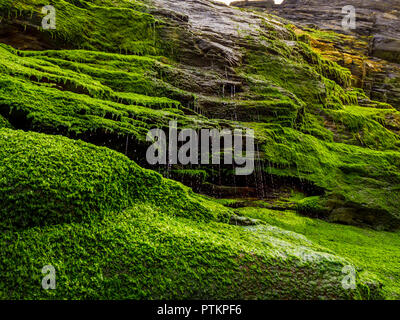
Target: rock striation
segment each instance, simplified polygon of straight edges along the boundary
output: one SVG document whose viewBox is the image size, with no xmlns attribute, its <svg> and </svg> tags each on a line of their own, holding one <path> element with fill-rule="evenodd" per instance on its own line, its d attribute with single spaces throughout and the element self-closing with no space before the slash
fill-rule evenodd
<svg viewBox="0 0 400 320">
<path fill-rule="evenodd" d="M 355 9 L 356 15 L 356 28 L 352 30 L 343 30 L 342 21 L 345 15 L 341 9 L 350 4 L 348 1 L 338 0 L 328 1 L 306 0 L 286 0 L 280 5 L 273 5 L 268 1 L 244 1 L 232 2 L 233 6 L 252 8 L 259 10 L 265 10 L 303 26 L 317 28 L 323 30 L 331 30 L 336 32 L 356 36 L 359 50 L 353 53 L 364 56 L 373 60 L 368 63 L 361 64 L 358 71 L 359 74 L 364 74 L 363 87 L 372 98 L 393 104 L 396 108 L 400 109 L 400 66 L 400 1 L 390 0 L 379 1 L 371 0 L 358 0 L 350 2 Z M 339 48 L 343 54 L 348 54 L 354 47 L 349 48 L 348 44 L 343 48 Z M 378 68 L 369 68 L 373 64 L 378 64 Z M 351 61 L 353 67 L 356 61 Z M 333 45 L 338 47 L 338 42 Z M 345 60 L 340 63 L 345 65 Z"/>
</svg>

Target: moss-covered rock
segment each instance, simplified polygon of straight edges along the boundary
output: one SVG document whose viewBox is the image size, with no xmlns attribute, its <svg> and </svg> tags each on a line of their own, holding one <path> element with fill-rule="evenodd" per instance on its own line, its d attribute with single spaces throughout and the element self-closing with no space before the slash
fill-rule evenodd
<svg viewBox="0 0 400 320">
<path fill-rule="evenodd" d="M 57 30 L 37 30 L 33 36 L 37 41 L 68 50 L 17 50 L 1 44 L 0 112 L 15 128 L 62 135 L 118 150 L 145 166 L 146 133 L 153 127 L 165 128 L 170 120 L 176 119 L 180 127 L 200 128 L 247 127 L 255 129 L 259 172 L 240 184 L 256 189 L 269 190 L 268 182 L 282 177 L 314 185 L 325 190 L 326 194 L 334 193 L 344 197 L 356 210 L 357 218 L 348 221 L 362 221 L 377 227 L 396 228 L 399 224 L 396 193 L 399 185 L 400 115 L 392 106 L 369 100 L 362 90 L 352 88 L 352 72 L 315 48 L 316 39 L 327 36 L 331 42 L 341 37 L 309 29 L 300 32 L 292 25 L 285 26 L 266 14 L 258 13 L 255 21 L 253 15 L 230 8 L 220 13 L 216 4 L 208 5 L 201 1 L 191 2 L 189 8 L 180 8 L 175 1 L 160 1 L 151 5 L 142 1 L 113 3 L 109 1 L 59 1 L 54 3 L 59 15 Z M 4 9 L 4 28 L 10 28 L 10 24 L 21 24 L 27 28 L 26 35 L 32 33 L 30 26 L 39 21 L 41 3 L 18 0 L 13 9 L 7 1 L 0 2 Z M 79 17 L 89 23 L 100 15 L 117 14 L 131 18 L 140 25 L 138 33 L 130 33 L 123 27 L 116 36 L 113 23 L 94 24 L 90 38 L 87 29 L 68 28 Z M 196 168 L 205 173 L 206 182 L 213 184 L 232 181 L 233 168 L 203 167 Z M 196 9 L 212 16 L 213 26 L 220 38 L 202 30 L 207 19 L 199 19 Z M 243 22 L 239 28 L 226 27 L 226 19 L 234 21 L 239 15 Z M 383 219 L 369 219 L 370 211 L 376 210 Z M 139 40 L 147 43 L 143 51 L 134 49 Z M 186 175 L 177 175 L 177 179 L 187 183 Z M 119 53 L 122 45 L 126 47 L 128 55 Z M 186 17 L 193 20 L 194 24 L 185 24 Z M 148 30 L 156 21 L 157 29 Z M 264 197 L 266 193 L 257 191 L 258 196 Z M 223 42 L 222 37 L 236 40 Z M 54 36 L 45 41 L 41 36 Z M 170 172 L 160 168 L 155 168 L 161 172 Z M 183 14 L 171 14 L 174 10 Z"/>
<path fill-rule="evenodd" d="M 60 46 L 66 48 L 73 46 L 86 49 L 97 49 L 116 52 L 145 53 L 156 53 L 154 43 L 156 22 L 153 16 L 147 13 L 147 6 L 141 1 L 118 1 L 118 3 L 108 0 L 95 1 L 73 0 L 56 0 L 51 3 L 56 13 L 56 28 L 46 30 L 42 29 L 42 18 L 47 15 L 42 13 L 42 8 L 50 4 L 40 0 L 29 1 L 23 0 L 16 1 L 1 0 L 0 9 L 4 18 L 2 27 L 6 28 L 15 24 L 15 18 L 19 18 L 17 24 L 32 32 L 45 32 L 42 41 L 45 47 L 55 47 Z"/>
<path fill-rule="evenodd" d="M 8 120 L 2 116 L 0 114 L 0 128 L 10 128 L 12 127 Z"/>
<path fill-rule="evenodd" d="M 0 164 L 0 197 L 1 201 L 0 216 L 1 225 L 6 229 L 23 228 L 70 222 L 91 221 L 102 218 L 106 212 L 122 210 L 136 203 L 151 203 L 160 207 L 169 207 L 173 203 L 172 215 L 186 216 L 198 220 L 217 220 L 228 221 L 230 216 L 228 210 L 191 192 L 188 188 L 174 181 L 165 179 L 157 173 L 143 169 L 123 155 L 105 148 L 101 148 L 78 141 L 71 140 L 60 136 L 51 136 L 30 132 L 17 131 L 9 129 L 0 129 L 0 152 L 2 160 Z"/>
<path fill-rule="evenodd" d="M 291 210 L 283 211 L 276 211 L 259 207 L 257 208 L 244 207 L 244 208 L 235 209 L 236 213 L 242 216 L 258 220 L 271 225 L 298 233 L 302 234 L 312 241 L 329 249 L 354 262 L 357 267 L 357 273 L 364 283 L 370 283 L 371 294 L 378 298 L 393 299 L 400 299 L 400 282 L 393 279 L 399 279 L 400 275 L 400 271 L 398 267 L 398 263 L 400 256 L 400 241 L 399 232 L 385 232 L 369 229 L 332 223 L 318 219 L 314 219 L 300 215 Z"/>
<path fill-rule="evenodd" d="M 309 197 L 302 199 L 297 202 L 297 211 L 303 214 L 310 216 L 317 217 L 326 216 L 327 212 L 326 208 L 324 207 L 323 202 L 319 196 L 315 196 L 313 197 Z"/>
<path fill-rule="evenodd" d="M 124 212 L 107 214 L 102 221 L 96 220 L 86 223 L 76 223 L 32 228 L 14 232 L 2 232 L 0 239 L 2 250 L 0 257 L 0 298 L 23 299 L 220 299 L 329 299 L 370 298 L 369 290 L 357 279 L 357 290 L 344 290 L 341 282 L 344 276 L 341 268 L 351 263 L 333 255 L 299 235 L 272 226 L 240 227 L 214 222 L 207 223 L 171 216 L 169 211 L 174 210 L 175 202 L 161 210 L 150 205 L 138 205 Z M 56 271 L 56 290 L 43 290 L 41 286 L 42 275 L 41 270 L 44 265 L 53 265 Z"/>
<path fill-rule="evenodd" d="M 361 80 L 359 72 L 337 58 L 336 48 L 324 54 L 321 40 L 328 37 L 327 46 L 343 37 L 308 28 L 301 30 L 265 13 L 242 11 L 204 0 L 173 1 L 75 0 L 56 0 L 52 2 L 57 11 L 57 29 L 44 31 L 41 26 L 43 0 L 0 0 L 0 67 L 0 129 L 0 152 L 0 225 L 4 234 L 0 238 L 7 248 L 0 256 L 2 261 L 0 297 L 31 298 L 308 298 L 358 298 L 379 297 L 379 286 L 370 281 L 370 287 L 360 284 L 354 292 L 344 291 L 340 285 L 341 267 L 348 262 L 329 254 L 297 235 L 265 225 L 240 228 L 210 221 L 228 222 L 231 211 L 154 172 L 143 169 L 130 159 L 150 167 L 208 194 L 269 198 L 287 196 L 293 190 L 304 192 L 308 196 L 298 202 L 297 211 L 338 222 L 372 226 L 381 229 L 400 228 L 398 192 L 400 187 L 400 113 L 384 99 L 373 101 L 361 90 L 353 87 Z M 179 128 L 253 128 L 256 136 L 255 172 L 247 177 L 234 177 L 233 166 L 185 166 L 152 167 L 146 163 L 147 131 L 155 127 L 166 129 L 170 120 L 177 120 Z M 61 271 L 60 292 L 43 292 L 37 285 L 36 271 L 49 262 Z M 21 261 L 19 277 L 10 277 L 8 271 L 17 260 Z M 293 203 L 283 200 L 277 207 L 283 210 L 294 207 Z M 390 86 L 396 86 L 396 79 L 391 79 Z"/>
</svg>

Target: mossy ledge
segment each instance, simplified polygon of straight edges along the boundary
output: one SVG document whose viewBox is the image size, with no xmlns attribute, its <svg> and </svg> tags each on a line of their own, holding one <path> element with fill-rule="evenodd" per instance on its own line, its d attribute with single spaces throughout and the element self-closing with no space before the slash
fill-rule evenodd
<svg viewBox="0 0 400 320">
<path fill-rule="evenodd" d="M 106 212 L 121 211 L 135 203 L 151 203 L 160 207 L 174 205 L 173 215 L 187 216 L 195 220 L 204 220 L 229 221 L 230 211 L 195 194 L 188 188 L 177 182 L 165 179 L 159 173 L 141 168 L 125 156 L 117 152 L 60 136 L 53 136 L 30 132 L 30 133 L 8 129 L 0 129 L 0 152 L 2 161 L 0 165 L 1 178 L 0 185 L 0 197 L 2 205 L 0 209 L 0 221 L 3 228 L 16 229 L 71 222 L 91 221 L 102 218 Z"/>
<path fill-rule="evenodd" d="M 334 222 L 388 230 L 400 229 L 398 193 L 400 189 L 400 113 L 391 104 L 371 100 L 363 90 L 355 87 L 355 78 L 349 69 L 316 50 L 315 43 L 322 34 L 310 29 L 300 35 L 296 27 L 270 15 L 225 7 L 206 0 L 166 0 L 146 1 L 110 0 L 53 0 L 58 16 L 56 30 L 44 30 L 40 27 L 42 0 L 0 0 L 0 219 L 1 237 L 0 298 L 31 299 L 89 298 L 94 299 L 148 298 L 155 299 L 183 298 L 217 299 L 371 299 L 392 296 L 383 286 L 397 288 L 398 279 L 358 277 L 355 290 L 344 290 L 341 284 L 343 266 L 348 265 L 363 269 L 364 259 L 343 259 L 335 254 L 348 256 L 346 251 L 324 248 L 295 233 L 271 225 L 261 219 L 246 227 L 228 224 L 234 210 L 222 206 L 216 199 L 197 194 L 178 182 L 163 178 L 156 170 L 209 195 L 220 196 L 225 192 L 269 200 L 283 211 L 294 209 L 305 215 Z M 150 167 L 145 160 L 146 134 L 152 128 L 167 128 L 169 120 L 177 120 L 179 128 L 253 128 L 256 135 L 256 167 L 253 175 L 243 178 L 233 177 L 233 166 Z M 58 273 L 58 291 L 43 291 L 40 286 L 41 268 L 48 263 L 54 265 Z M 289 201 L 290 193 L 302 192 L 301 200 Z M 258 202 L 252 198 L 242 201 L 248 204 Z M 210 19 L 203 19 L 197 12 L 202 12 Z M 235 221 L 244 221 L 249 218 L 238 217 Z"/>
<path fill-rule="evenodd" d="M 259 12 L 255 21 L 247 11 L 228 9 L 227 20 L 239 14 L 244 21 L 240 28 L 225 29 L 214 14 L 216 32 L 221 33 L 221 38 L 202 31 L 202 19 L 192 13 L 198 9 L 207 13 L 217 5 L 191 1 L 194 10 L 188 16 L 172 14 L 177 3 L 164 1 L 151 2 L 133 1 L 54 1 L 59 15 L 57 30 L 32 29 L 40 20 L 41 1 L 30 2 L 19 0 L 13 6 L 7 1 L 1 1 L 5 34 L 19 28 L 14 36 L 3 41 L 20 49 L 37 49 L 29 51 L 1 45 L 0 113 L 14 128 L 62 135 L 115 149 L 145 166 L 146 134 L 150 128 L 167 126 L 169 120 L 177 120 L 179 126 L 197 129 L 213 127 L 220 128 L 247 127 L 255 129 L 259 153 L 258 165 L 261 177 L 253 176 L 245 182 L 252 188 L 270 189 L 269 181 L 282 179 L 305 182 L 297 185 L 313 185 L 324 190 L 326 198 L 336 194 L 349 217 L 334 214 L 339 222 L 371 226 L 390 230 L 400 228 L 397 194 L 399 183 L 400 113 L 390 105 L 371 101 L 361 89 L 353 88 L 351 71 L 324 57 L 309 44 L 310 38 L 298 34 L 293 25 L 284 25 L 275 18 Z M 232 170 L 219 171 L 214 168 L 196 168 L 207 172 L 206 183 L 232 180 Z M 121 17 L 117 25 L 130 21 L 116 32 L 116 23 L 108 20 L 116 14 Z M 82 30 L 71 26 L 78 23 L 77 16 L 87 23 Z M 32 41 L 21 44 L 20 37 L 29 37 Z M 194 20 L 196 24 L 186 24 L 187 18 Z M 181 175 L 175 178 L 185 181 L 185 177 Z M 220 38 L 233 39 L 224 42 Z M 104 15 L 103 24 L 98 22 Z"/>
<path fill-rule="evenodd" d="M 255 229 L 230 226 L 225 223 L 230 216 L 230 211 L 216 203 L 196 195 L 179 183 L 162 178 L 159 174 L 141 168 L 124 156 L 114 151 L 63 137 L 0 128 L 1 171 L 0 196 L 2 206 L 0 211 L 2 252 L 0 256 L 0 298 L 102 298 L 153 298 L 240 298 L 244 299 L 257 298 L 370 298 L 368 287 L 360 282 L 356 291 L 344 290 L 341 285 L 342 267 L 350 263 L 327 252 L 305 239 L 285 231 L 263 226 Z M 41 265 L 50 263 L 58 269 L 58 288 L 52 292 L 41 289 L 39 273 L 34 272 Z M 15 261 L 20 261 L 17 273 L 10 277 Z M 38 257 L 33 263 L 28 257 Z"/>
</svg>

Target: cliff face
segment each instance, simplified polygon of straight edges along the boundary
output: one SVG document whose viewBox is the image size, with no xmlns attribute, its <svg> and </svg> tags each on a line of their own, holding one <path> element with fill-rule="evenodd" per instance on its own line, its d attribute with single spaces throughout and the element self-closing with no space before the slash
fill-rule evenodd
<svg viewBox="0 0 400 320">
<path fill-rule="evenodd" d="M 87 297 L 113 297 L 112 288 L 119 285 L 122 276 L 130 280 L 122 289 L 128 297 L 175 298 L 288 298 L 313 297 L 336 298 L 373 297 L 380 289 L 369 281 L 371 295 L 366 294 L 366 288 L 359 280 L 357 290 L 351 294 L 338 285 L 342 266 L 349 262 L 329 255 L 322 249 L 309 243 L 306 255 L 299 248 L 309 242 L 297 235 L 234 216 L 232 209 L 194 193 L 177 182 L 165 179 L 153 171 L 183 182 L 199 192 L 216 197 L 229 197 L 237 200 L 224 202 L 229 207 L 258 204 L 257 199 L 268 209 L 295 210 L 302 214 L 342 223 L 396 231 L 400 226 L 398 191 L 400 184 L 400 114 L 390 102 L 396 102 L 398 65 L 370 56 L 367 39 L 302 27 L 264 12 L 243 11 L 207 0 L 102 1 L 54 0 L 58 16 L 56 30 L 41 30 L 41 1 L 0 1 L 2 20 L 0 27 L 0 127 L 0 138 L 4 161 L 0 169 L 5 173 L 15 162 L 15 167 L 0 180 L 1 225 L 7 232 L 2 241 L 19 239 L 20 233 L 31 242 L 40 237 L 45 243 L 69 236 L 72 231 L 80 236 L 71 243 L 81 248 L 80 238 L 93 252 L 92 259 L 96 280 L 82 276 L 82 281 L 96 286 Z M 146 162 L 147 132 L 153 128 L 167 129 L 170 120 L 176 120 L 179 128 L 254 129 L 256 138 L 255 171 L 249 176 L 235 177 L 233 165 L 151 166 Z M 64 246 L 56 241 L 54 253 L 67 257 L 63 269 L 73 271 L 76 254 L 71 244 Z M 249 269 L 242 258 L 270 273 L 272 277 L 245 275 Z M 105 252 L 96 253 L 89 239 L 101 242 Z M 153 270 L 155 282 L 140 276 L 147 268 Z M 230 218 L 232 223 L 259 224 L 248 228 L 226 225 Z M 185 275 L 198 273 L 202 281 L 185 281 Z M 28 281 L 25 289 L 34 297 L 37 293 L 34 284 Z M 294 265 L 303 267 L 293 276 L 285 276 Z M 213 273 L 226 275 L 227 280 L 215 281 Z M 74 294 L 81 293 L 82 285 L 74 283 Z M 33 256 L 44 249 L 39 245 L 30 251 Z M 324 277 L 323 286 L 315 278 L 316 273 Z M 134 267 L 131 263 L 131 252 L 136 252 Z M 287 259 L 280 265 L 282 251 Z M 165 267 L 157 268 L 160 259 Z M 114 247 L 123 248 L 114 254 Z M 63 276 L 71 279 L 66 270 Z M 387 81 L 389 70 L 393 76 Z M 178 270 L 174 261 L 180 261 Z M 171 288 L 163 291 L 169 282 Z"/>
<path fill-rule="evenodd" d="M 398 1 L 393 1 L 389 0 L 383 1 L 369 0 L 365 1 L 360 0 L 350 2 L 356 11 L 356 28 L 350 32 L 359 36 L 370 36 L 370 43 L 371 55 L 382 58 L 392 62 L 400 63 L 400 5 Z M 328 1 L 287 0 L 280 6 L 274 7 L 273 12 L 290 20 L 306 24 L 316 25 L 321 29 L 327 29 L 339 32 L 343 32 L 342 25 L 342 20 L 345 14 L 342 13 L 342 8 L 348 5 L 348 2 L 340 0 Z"/>
<path fill-rule="evenodd" d="M 273 12 L 287 19 L 298 22 L 303 25 L 309 24 L 317 26 L 322 29 L 328 29 L 343 33 L 342 24 L 342 18 L 346 15 L 342 13 L 342 8 L 349 5 L 349 2 L 344 0 L 334 0 L 330 1 L 324 0 L 285 0 L 281 5 L 272 5 L 270 1 L 237 1 L 230 4 L 233 6 L 263 9 L 268 8 Z M 383 36 L 387 38 L 399 39 L 400 27 L 400 5 L 398 1 L 394 0 L 356 0 L 350 3 L 356 9 L 357 21 L 357 28 L 351 31 L 359 35 L 374 36 Z"/>
<path fill-rule="evenodd" d="M 159 171 L 167 176 L 179 179 L 198 191 L 217 196 L 276 198 L 291 189 L 298 190 L 308 196 L 321 196 L 324 209 L 319 214 L 335 221 L 392 229 L 400 225 L 397 209 L 397 174 L 393 177 L 387 174 L 389 162 L 393 172 L 398 171 L 399 115 L 392 106 L 371 100 L 361 91 L 354 89 L 354 82 L 360 82 L 366 87 L 370 76 L 365 74 L 366 65 L 377 70 L 384 70 L 376 62 L 346 51 L 350 41 L 357 52 L 364 49 L 355 38 L 329 37 L 314 30 L 304 31 L 263 13 L 245 12 L 217 3 L 206 1 L 168 1 L 158 0 L 150 4 L 138 2 L 134 6 L 110 9 L 95 5 L 92 14 L 87 13 L 93 5 L 83 1 L 79 8 L 68 2 L 59 10 L 68 18 L 59 18 L 56 30 L 42 31 L 34 26 L 40 24 L 41 18 L 32 7 L 22 1 L 18 11 L 3 4 L 5 15 L 1 28 L 4 42 L 15 48 L 3 47 L 4 74 L 8 77 L 2 88 L 3 102 L 1 114 L 16 128 L 58 133 L 115 149 L 126 154 L 140 164 L 146 167 L 146 131 L 156 125 L 166 128 L 170 120 L 177 119 L 179 126 L 196 128 L 209 127 L 227 128 L 250 127 L 256 131 L 256 169 L 251 176 L 232 177 L 233 166 L 200 166 L 194 170 L 176 165 Z M 75 48 L 132 54 L 126 58 L 82 51 L 58 50 Z M 14 51 L 14 49 L 40 49 L 56 47 L 57 51 Z M 84 21 L 80 29 L 74 26 L 73 15 Z M 108 59 L 125 62 L 114 62 L 103 71 Z M 36 80 L 32 82 L 20 81 L 21 77 Z M 371 96 L 378 91 L 372 83 Z M 107 111 L 109 102 L 113 104 L 113 111 Z M 146 108 L 131 108 L 132 103 Z M 43 107 L 43 100 L 52 107 Z M 396 87 L 396 81 L 386 85 Z M 66 90 L 73 92 L 65 97 Z M 17 93 L 24 91 L 25 97 Z"/>
<path fill-rule="evenodd" d="M 356 29 L 344 31 L 342 27 L 342 20 L 345 15 L 341 12 L 343 7 L 350 4 L 343 0 L 325 1 L 299 0 L 286 0 L 280 5 L 271 6 L 269 2 L 261 1 L 242 1 L 231 3 L 235 6 L 253 8 L 267 11 L 294 22 L 304 27 L 313 27 L 322 30 L 330 30 L 351 36 L 343 42 L 337 39 L 329 44 L 331 48 L 336 47 L 335 51 L 340 52 L 343 58 L 338 58 L 338 53 L 334 59 L 338 63 L 352 69 L 357 76 L 362 78 L 358 84 L 374 99 L 387 102 L 400 109 L 400 92 L 399 88 L 400 78 L 400 70 L 399 66 L 400 60 L 400 5 L 398 1 L 376 1 L 372 0 L 362 1 L 351 1 L 356 10 Z M 334 50 L 319 48 L 327 55 Z M 328 44 L 330 39 L 324 38 L 324 42 Z M 348 55 L 354 56 L 351 60 Z M 353 41 L 349 41 L 353 35 Z"/>
</svg>

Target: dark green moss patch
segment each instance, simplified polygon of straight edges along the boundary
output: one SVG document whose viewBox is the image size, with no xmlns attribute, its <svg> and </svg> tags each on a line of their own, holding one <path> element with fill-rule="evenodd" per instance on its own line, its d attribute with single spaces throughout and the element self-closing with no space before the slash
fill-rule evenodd
<svg viewBox="0 0 400 320">
<path fill-rule="evenodd" d="M 191 192 L 188 188 L 171 180 L 163 179 L 159 174 L 141 168 L 123 155 L 105 148 L 101 148 L 79 141 L 75 141 L 59 136 L 49 136 L 41 134 L 0 128 L 0 152 L 2 161 L 0 165 L 1 178 L 0 183 L 0 197 L 2 205 L 0 209 L 0 220 L 3 228 L 24 228 L 34 226 L 101 219 L 106 212 L 122 210 L 135 203 L 151 203 L 161 207 L 173 205 L 172 215 L 186 216 L 198 220 L 228 220 L 230 215 L 228 210 Z"/>
</svg>

